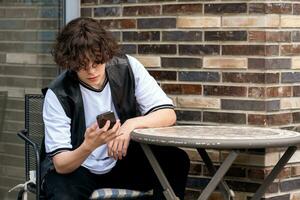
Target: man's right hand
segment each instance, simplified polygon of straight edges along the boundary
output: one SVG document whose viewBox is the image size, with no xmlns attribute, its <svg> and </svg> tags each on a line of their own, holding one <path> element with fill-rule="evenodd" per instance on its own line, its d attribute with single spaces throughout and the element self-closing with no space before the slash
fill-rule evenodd
<svg viewBox="0 0 300 200">
<path fill-rule="evenodd" d="M 90 154 L 94 150 L 98 147 L 116 138 L 119 134 L 120 123 L 121 122 L 117 121 L 113 128 L 108 130 L 110 123 L 108 120 L 103 128 L 99 128 L 96 122 L 86 129 L 84 142 L 77 148 L 71 151 L 64 151 L 57 154 L 53 157 L 53 161 L 55 168 L 58 173 L 65 174 L 69 173 L 73 171 L 79 167 Z"/>
<path fill-rule="evenodd" d="M 86 129 L 85 135 L 85 139 L 83 143 L 84 146 L 91 151 L 95 150 L 98 147 L 114 139 L 118 136 L 120 125 L 121 125 L 119 119 L 111 129 L 109 129 L 110 123 L 108 120 L 102 128 L 99 128 L 97 122 L 93 123 L 91 126 Z"/>
</svg>

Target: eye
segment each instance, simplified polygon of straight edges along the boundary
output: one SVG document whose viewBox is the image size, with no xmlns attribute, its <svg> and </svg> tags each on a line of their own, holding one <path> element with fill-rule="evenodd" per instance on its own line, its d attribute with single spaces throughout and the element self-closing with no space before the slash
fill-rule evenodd
<svg viewBox="0 0 300 200">
<path fill-rule="evenodd" d="M 92 66 L 92 68 L 97 68 L 98 64 L 97 63 L 93 63 Z"/>
</svg>

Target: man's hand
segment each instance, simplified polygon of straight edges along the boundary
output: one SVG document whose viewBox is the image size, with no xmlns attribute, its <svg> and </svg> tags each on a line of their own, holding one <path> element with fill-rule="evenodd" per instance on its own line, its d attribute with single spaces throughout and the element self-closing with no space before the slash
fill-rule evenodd
<svg viewBox="0 0 300 200">
<path fill-rule="evenodd" d="M 115 160 L 120 159 L 120 160 L 124 157 L 126 156 L 128 147 L 130 140 L 130 134 L 134 129 L 134 127 L 130 121 L 131 120 L 128 120 L 120 127 L 119 132 L 120 136 L 118 136 L 114 139 L 108 142 L 108 155 L 112 157 L 114 157 Z"/>
<path fill-rule="evenodd" d="M 99 129 L 97 123 L 92 124 L 89 128 L 86 129 L 84 142 L 77 148 L 71 151 L 64 151 L 57 154 L 53 157 L 53 161 L 55 168 L 58 173 L 64 174 L 69 173 L 73 171 L 79 167 L 83 163 L 93 150 L 102 145 L 116 138 L 119 134 L 120 124 L 119 119 L 112 129 L 108 130 L 110 123 L 109 121 L 105 124 L 103 128 Z"/>
<path fill-rule="evenodd" d="M 113 157 L 116 159 L 121 159 L 126 156 L 128 147 L 130 140 L 130 134 L 134 129 L 141 128 L 147 128 L 164 127 L 173 125 L 176 121 L 176 115 L 173 109 L 169 109 L 165 108 L 167 109 L 161 109 L 150 113 L 146 115 L 133 118 L 126 120 L 124 124 L 122 124 L 119 130 L 119 132 L 121 135 L 112 140 L 107 143 L 108 147 L 108 155 Z"/>
<path fill-rule="evenodd" d="M 119 132 L 120 126 L 120 122 L 118 119 L 116 123 L 111 129 L 108 129 L 110 125 L 110 121 L 107 121 L 103 127 L 101 129 L 99 128 L 97 123 L 96 122 L 86 129 L 85 135 L 84 146 L 91 151 L 92 151 L 98 147 L 116 138 L 121 133 Z"/>
</svg>

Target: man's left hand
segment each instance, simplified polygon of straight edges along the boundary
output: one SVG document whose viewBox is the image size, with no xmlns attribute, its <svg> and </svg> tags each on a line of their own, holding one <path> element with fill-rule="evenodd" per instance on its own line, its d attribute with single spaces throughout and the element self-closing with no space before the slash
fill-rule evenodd
<svg viewBox="0 0 300 200">
<path fill-rule="evenodd" d="M 130 140 L 130 134 L 134 129 L 133 125 L 132 124 L 128 119 L 120 128 L 119 131 L 120 136 L 117 137 L 111 141 L 107 143 L 108 149 L 108 155 L 112 157 L 114 157 L 115 160 L 119 159 L 120 160 L 124 157 L 126 156 L 128 147 Z"/>
</svg>

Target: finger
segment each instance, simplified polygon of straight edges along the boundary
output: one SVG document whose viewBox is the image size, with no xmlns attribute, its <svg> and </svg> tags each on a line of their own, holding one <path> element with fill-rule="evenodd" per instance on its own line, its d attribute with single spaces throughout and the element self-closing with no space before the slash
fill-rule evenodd
<svg viewBox="0 0 300 200">
<path fill-rule="evenodd" d="M 107 143 L 109 144 L 107 144 L 108 150 L 108 156 L 110 156 L 111 158 L 112 154 L 112 146 L 113 148 L 114 141 L 113 140 Z"/>
<path fill-rule="evenodd" d="M 124 140 L 123 140 L 119 142 L 117 150 L 117 155 L 119 160 L 121 160 L 123 156 L 122 155 L 123 148 L 124 142 Z"/>
<path fill-rule="evenodd" d="M 108 119 L 105 124 L 101 129 L 101 130 L 105 132 L 109 129 L 110 123 L 110 122 Z"/>
<path fill-rule="evenodd" d="M 120 133 L 120 129 L 121 125 L 119 120 L 118 120 L 115 125 L 111 130 L 112 132 L 111 131 L 109 140 L 111 140 L 121 135 Z"/>
<path fill-rule="evenodd" d="M 110 128 L 111 133 L 116 133 L 118 130 L 120 126 L 120 123 L 118 119 L 117 121 L 113 127 L 112 128 L 111 130 Z"/>
<path fill-rule="evenodd" d="M 108 131 L 104 133 L 103 138 L 104 136 L 105 143 L 107 143 L 113 140 L 119 136 L 118 133 L 119 130 L 114 131 L 114 130 L 111 129 L 109 130 Z"/>
<path fill-rule="evenodd" d="M 115 139 L 119 136 L 119 135 L 114 132 L 108 133 L 107 131 L 108 135 L 106 136 L 105 143 L 106 143 Z"/>
<path fill-rule="evenodd" d="M 115 143 L 114 142 L 113 152 L 113 156 L 116 161 L 118 158 L 118 151 L 119 141 Z"/>
<path fill-rule="evenodd" d="M 97 122 L 94 122 L 90 127 L 91 129 L 96 130 L 98 127 L 99 129 Z"/>
<path fill-rule="evenodd" d="M 91 128 L 87 128 L 85 132 L 85 137 L 91 132 Z"/>
<path fill-rule="evenodd" d="M 110 153 L 109 156 L 114 158 L 115 160 L 115 148 L 117 145 L 117 141 L 115 140 L 114 139 L 112 145 L 110 149 Z"/>
<path fill-rule="evenodd" d="M 85 137 L 88 133 L 89 134 L 94 131 L 95 131 L 95 128 L 92 126 L 91 126 L 87 128 L 85 132 Z"/>
<path fill-rule="evenodd" d="M 123 145 L 123 149 L 122 154 L 124 158 L 127 154 L 127 150 L 129 145 L 130 140 L 125 140 Z"/>
</svg>

